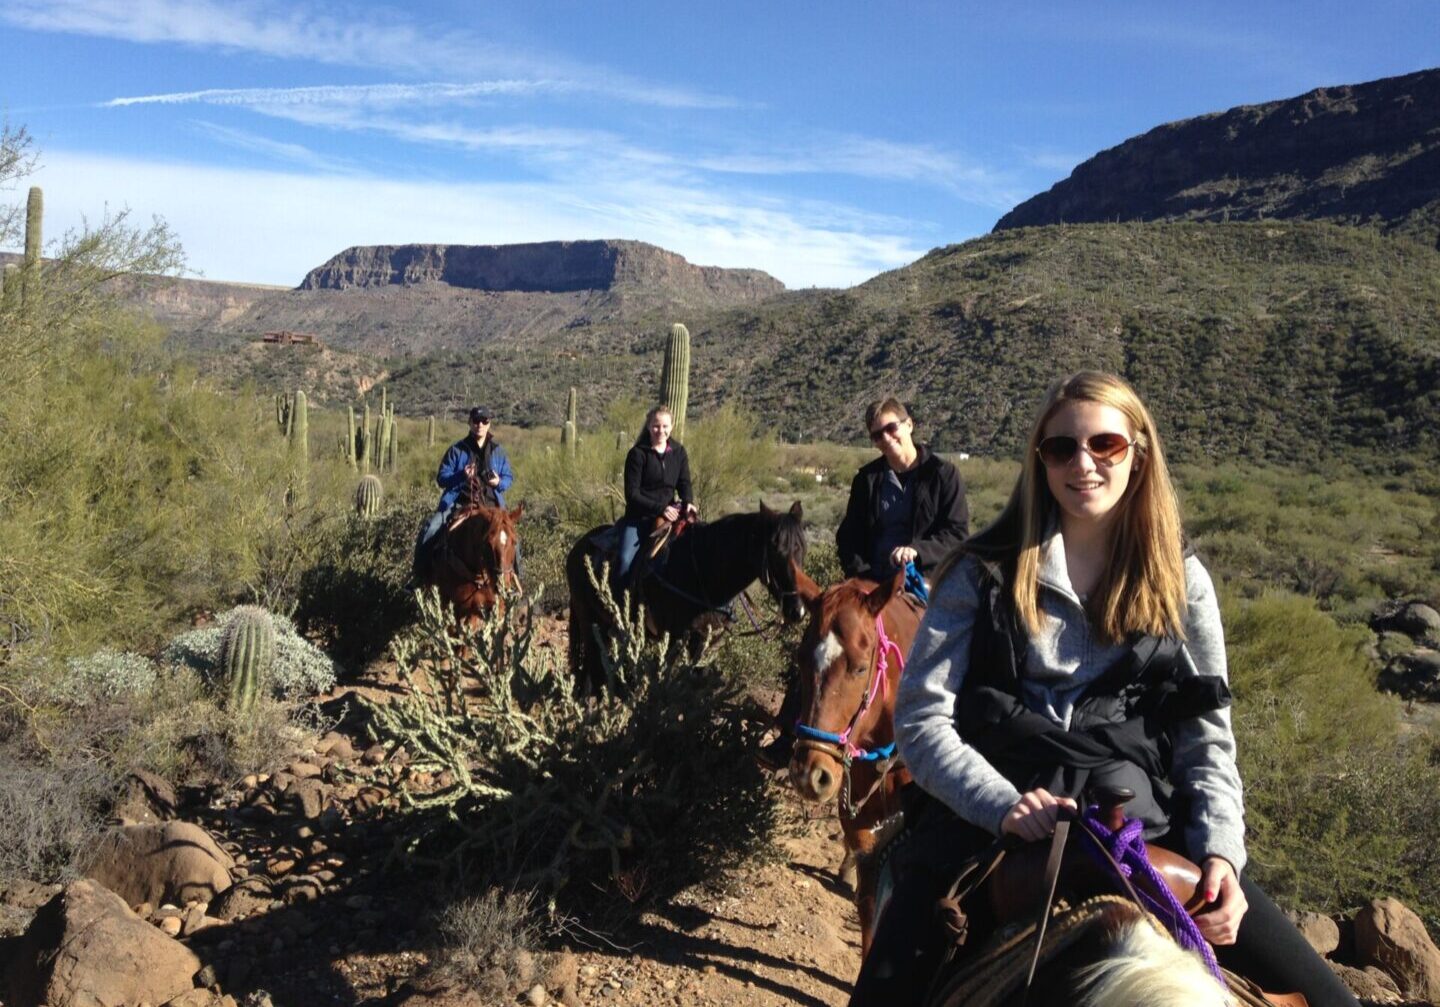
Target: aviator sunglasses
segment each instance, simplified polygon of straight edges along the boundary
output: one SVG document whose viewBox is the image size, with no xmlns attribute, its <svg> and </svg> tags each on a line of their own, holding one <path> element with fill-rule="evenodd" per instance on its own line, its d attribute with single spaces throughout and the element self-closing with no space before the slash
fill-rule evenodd
<svg viewBox="0 0 1440 1007">
<path fill-rule="evenodd" d="M 1118 433 L 1099 433 L 1086 438 L 1083 443 L 1073 436 L 1061 435 L 1048 437 L 1042 440 L 1037 448 L 1037 453 L 1047 467 L 1057 467 L 1068 465 L 1075 458 L 1078 451 L 1083 449 L 1100 465 L 1110 467 L 1122 461 L 1128 451 L 1136 442 Z"/>
</svg>

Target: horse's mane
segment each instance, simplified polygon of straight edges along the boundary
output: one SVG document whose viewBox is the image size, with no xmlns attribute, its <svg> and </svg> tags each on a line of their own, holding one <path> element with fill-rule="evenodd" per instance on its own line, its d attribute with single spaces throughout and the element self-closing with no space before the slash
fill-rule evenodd
<svg viewBox="0 0 1440 1007">
<path fill-rule="evenodd" d="M 753 530 L 751 526 L 757 523 L 763 528 L 774 527 L 777 545 L 782 555 L 794 558 L 803 565 L 807 544 L 802 520 L 788 511 L 779 511 L 768 514 L 761 512 L 743 512 L 724 516 L 709 522 L 697 523 L 690 531 L 692 549 L 710 549 L 723 542 L 732 542 L 737 537 Z M 683 536 L 676 542 L 677 546 L 685 542 L 687 536 Z"/>
</svg>

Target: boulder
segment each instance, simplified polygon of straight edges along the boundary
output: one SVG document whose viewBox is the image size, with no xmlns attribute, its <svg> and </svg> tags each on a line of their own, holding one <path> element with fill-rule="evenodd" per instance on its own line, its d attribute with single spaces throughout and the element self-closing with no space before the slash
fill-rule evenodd
<svg viewBox="0 0 1440 1007">
<path fill-rule="evenodd" d="M 8 969 L 8 999 L 9 1007 L 122 1007 L 141 1003 L 162 1004 L 190 990 L 201 962 L 191 951 L 136 916 L 120 897 L 93 880 L 75 881 L 41 908 L 25 933 Z"/>
<path fill-rule="evenodd" d="M 1340 944 L 1340 934 L 1338 925 L 1331 918 L 1315 912 L 1303 911 L 1287 914 L 1305 939 L 1317 953 L 1323 957 L 1335 951 Z"/>
<path fill-rule="evenodd" d="M 144 769 L 133 770 L 126 778 L 124 794 L 117 802 L 112 811 L 112 817 L 122 825 L 137 824 L 150 824 L 167 821 L 175 818 L 178 812 L 179 802 L 175 791 L 166 780 Z"/>
<path fill-rule="evenodd" d="M 1398 1003 L 1403 999 L 1399 989 L 1391 977 L 1381 970 L 1373 966 L 1360 969 L 1334 962 L 1326 962 L 1346 987 L 1358 998 L 1369 1003 Z"/>
<path fill-rule="evenodd" d="M 1430 638 L 1440 641 L 1440 612 L 1429 605 L 1419 602 L 1410 602 L 1395 616 L 1393 622 L 1394 628 L 1416 639 Z"/>
<path fill-rule="evenodd" d="M 1355 939 L 1357 960 L 1362 965 L 1375 965 L 1393 977 L 1404 996 L 1425 1001 L 1440 1001 L 1440 951 L 1431 940 L 1418 916 L 1395 898 L 1375 899 L 1355 916 Z"/>
<path fill-rule="evenodd" d="M 234 866 L 232 858 L 219 847 L 205 830 L 193 824 L 177 821 L 162 824 L 124 826 L 116 830 L 99 843 L 89 857 L 83 873 L 120 895 L 130 906 L 142 903 L 183 905 L 192 901 L 210 902 L 231 886 L 230 868 Z"/>
<path fill-rule="evenodd" d="M 262 876 L 252 875 L 224 891 L 210 907 L 209 911 L 212 916 L 227 922 L 266 912 L 275 905 L 276 900 L 269 881 Z"/>
</svg>

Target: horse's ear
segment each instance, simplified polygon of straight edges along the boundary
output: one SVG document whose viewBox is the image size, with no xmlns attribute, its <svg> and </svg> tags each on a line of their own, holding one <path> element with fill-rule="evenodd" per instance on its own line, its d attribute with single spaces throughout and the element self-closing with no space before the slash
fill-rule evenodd
<svg viewBox="0 0 1440 1007">
<path fill-rule="evenodd" d="M 865 603 L 868 610 L 872 615 L 878 615 L 895 595 L 903 589 L 905 574 L 901 569 L 889 580 L 880 583 L 875 589 L 865 596 Z"/>
<path fill-rule="evenodd" d="M 792 505 L 789 512 L 791 516 L 797 519 L 797 520 L 803 518 L 803 508 L 801 502 L 797 499 Z"/>
<path fill-rule="evenodd" d="M 823 589 L 807 575 L 798 562 L 792 559 L 790 563 L 796 586 L 796 591 L 800 599 L 808 609 L 813 609 L 823 593 Z"/>
<path fill-rule="evenodd" d="M 768 507 L 761 497 L 759 505 L 759 510 L 760 514 L 766 517 L 773 517 L 776 513 Z"/>
<path fill-rule="evenodd" d="M 510 517 L 517 522 L 523 515 L 525 508 L 525 503 L 522 502 L 510 511 Z"/>
</svg>

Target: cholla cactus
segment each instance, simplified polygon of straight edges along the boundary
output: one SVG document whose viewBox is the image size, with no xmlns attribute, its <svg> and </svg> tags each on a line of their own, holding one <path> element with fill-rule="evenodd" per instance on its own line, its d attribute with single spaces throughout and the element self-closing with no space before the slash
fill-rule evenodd
<svg viewBox="0 0 1440 1007">
<path fill-rule="evenodd" d="M 236 610 L 221 639 L 219 670 L 225 691 L 227 707 L 241 717 L 249 717 L 265 685 L 275 653 L 275 629 L 273 620 L 267 611 L 256 606 L 244 606 Z"/>
<path fill-rule="evenodd" d="M 366 519 L 371 519 L 378 515 L 383 494 L 383 486 L 379 477 L 374 474 L 366 474 L 361 479 L 357 487 L 355 497 L 355 507 L 357 515 Z"/>
<path fill-rule="evenodd" d="M 660 401 L 668 407 L 673 417 L 673 433 L 677 440 L 683 439 L 688 397 L 688 380 L 690 368 L 690 340 L 687 328 L 682 324 L 673 324 L 668 341 L 661 379 Z"/>
</svg>

